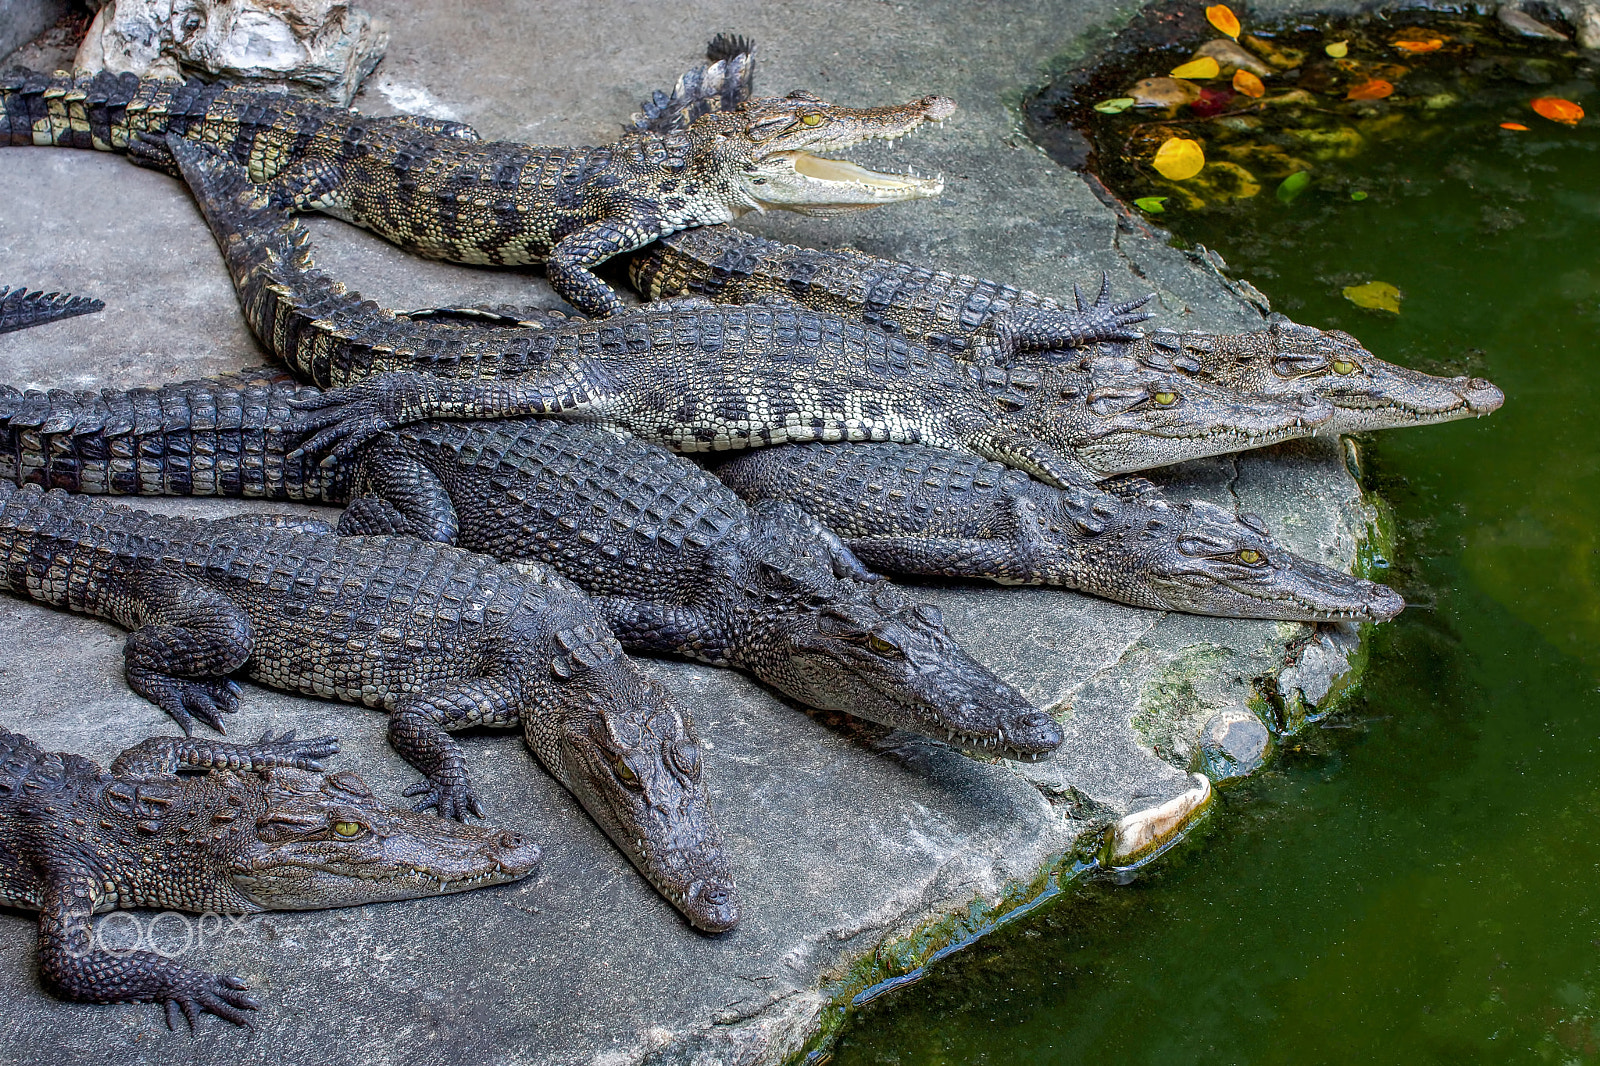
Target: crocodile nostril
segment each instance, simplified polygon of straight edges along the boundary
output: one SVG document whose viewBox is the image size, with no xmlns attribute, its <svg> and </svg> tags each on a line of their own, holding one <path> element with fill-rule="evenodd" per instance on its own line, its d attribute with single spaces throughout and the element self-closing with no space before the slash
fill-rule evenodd
<svg viewBox="0 0 1600 1066">
<path fill-rule="evenodd" d="M 508 850 L 513 850 L 523 848 L 527 842 L 525 838 L 519 834 L 512 832 L 502 833 L 499 839 L 500 846 Z"/>
</svg>

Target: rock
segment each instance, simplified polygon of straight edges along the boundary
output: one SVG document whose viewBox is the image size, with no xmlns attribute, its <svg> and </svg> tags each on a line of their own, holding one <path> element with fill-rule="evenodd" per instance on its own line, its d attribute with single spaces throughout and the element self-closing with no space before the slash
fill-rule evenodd
<svg viewBox="0 0 1600 1066">
<path fill-rule="evenodd" d="M 1508 4 L 1501 4 L 1496 13 L 1498 21 L 1509 30 L 1521 36 L 1535 38 L 1566 41 L 1570 39 L 1567 35 L 1539 21 L 1516 6 Z"/>
<path fill-rule="evenodd" d="M 1263 764 L 1271 749 L 1271 733 L 1257 715 L 1241 708 L 1233 707 L 1224 710 L 1211 718 L 1201 730 L 1197 755 L 1197 769 L 1214 782 L 1246 776 Z"/>
<path fill-rule="evenodd" d="M 1586 50 L 1600 50 L 1600 3 L 1595 0 L 1562 0 L 1557 5 L 1557 9 L 1575 27 L 1578 44 Z"/>
<path fill-rule="evenodd" d="M 386 24 L 342 0 L 111 0 L 98 11 L 76 55 L 76 69 L 83 72 L 108 71 L 154 77 L 181 77 L 186 70 L 217 76 L 292 84 L 340 105 L 348 104 L 362 81 L 382 59 L 388 40 Z"/>
<path fill-rule="evenodd" d="M 66 14 L 72 6 L 68 0 L 7 0 L 0 4 L 0 57 L 4 57 L 31 40 Z"/>
<path fill-rule="evenodd" d="M 1201 98 L 1202 88 L 1191 81 L 1164 76 L 1143 79 L 1134 84 L 1125 94 L 1135 100 L 1134 106 L 1144 108 L 1173 108 L 1191 103 Z"/>
<path fill-rule="evenodd" d="M 1194 58 L 1209 57 L 1218 62 L 1221 76 L 1230 77 L 1239 69 L 1243 69 L 1264 79 L 1273 76 L 1274 68 L 1259 59 L 1233 40 L 1221 38 L 1208 41 L 1194 52 Z"/>
<path fill-rule="evenodd" d="M 1203 774 L 1190 774 L 1190 787 L 1168 800 L 1128 814 L 1108 829 L 1106 846 L 1101 857 L 1102 865 L 1114 871 L 1127 871 L 1146 864 L 1172 846 L 1208 807 L 1212 797 L 1211 781 Z"/>
</svg>

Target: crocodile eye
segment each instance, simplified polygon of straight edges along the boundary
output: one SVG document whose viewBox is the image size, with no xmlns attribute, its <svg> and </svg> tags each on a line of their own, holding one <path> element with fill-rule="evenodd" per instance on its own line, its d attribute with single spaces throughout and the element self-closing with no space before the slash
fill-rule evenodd
<svg viewBox="0 0 1600 1066">
<path fill-rule="evenodd" d="M 609 759 L 611 768 L 615 776 L 625 785 L 630 788 L 637 789 L 641 787 L 640 779 L 622 756 L 618 754 L 612 754 Z"/>
<path fill-rule="evenodd" d="M 1332 361 L 1331 366 L 1335 373 L 1342 375 L 1348 375 L 1353 373 L 1356 369 L 1356 365 L 1353 361 L 1336 359 Z"/>
<path fill-rule="evenodd" d="M 1166 391 L 1154 393 L 1152 400 L 1159 406 L 1167 407 L 1175 404 L 1177 400 L 1177 396 L 1174 392 Z"/>
<path fill-rule="evenodd" d="M 887 639 L 875 633 L 869 633 L 867 641 L 868 647 L 877 654 L 887 656 L 898 654 L 900 649 L 893 643 Z"/>
<path fill-rule="evenodd" d="M 822 124 L 825 120 L 825 116 L 819 113 L 811 112 L 801 116 L 800 121 L 803 126 L 814 127 Z"/>
<path fill-rule="evenodd" d="M 353 839 L 363 834 L 364 828 L 360 823 L 343 821 L 334 823 L 332 827 L 335 835 L 344 839 Z"/>
<path fill-rule="evenodd" d="M 1253 565 L 1262 561 L 1262 556 L 1259 551 L 1252 549 L 1243 549 L 1236 554 L 1235 558 L 1240 562 L 1249 565 Z"/>
<path fill-rule="evenodd" d="M 699 781 L 701 769 L 701 760 L 698 745 L 683 743 L 674 745 L 669 748 L 669 757 L 674 767 L 686 778 L 692 782 Z"/>
</svg>

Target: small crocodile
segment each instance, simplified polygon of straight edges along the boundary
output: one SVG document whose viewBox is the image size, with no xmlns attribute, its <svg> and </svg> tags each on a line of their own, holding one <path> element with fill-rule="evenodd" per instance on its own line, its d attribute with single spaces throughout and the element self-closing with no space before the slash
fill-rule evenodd
<svg viewBox="0 0 1600 1066">
<path fill-rule="evenodd" d="M 1038 365 L 1083 358 L 1082 345 L 1093 343 L 1156 370 L 1181 372 L 1254 395 L 1277 396 L 1306 391 L 1333 404 L 1334 416 L 1319 432 L 1340 433 L 1429 424 L 1491 413 L 1503 403 L 1503 393 L 1482 378 L 1433 376 L 1379 359 L 1346 332 L 1302 326 L 1274 313 L 1266 330 L 1227 335 L 1157 330 L 1143 336 L 1131 327 L 1149 316 L 1133 314 L 1143 301 L 1112 305 L 1103 285 L 1101 299 L 1089 308 L 1079 293 L 1075 307 L 999 282 L 915 266 L 854 251 L 824 251 L 781 244 L 723 225 L 672 235 L 637 252 L 630 258 L 629 273 L 634 285 L 651 300 L 691 295 L 735 305 L 777 299 L 868 323 L 975 363 Z"/>
<path fill-rule="evenodd" d="M 584 589 L 628 651 L 680 655 L 745 670 L 803 705 L 850 713 L 992 754 L 1033 759 L 1061 742 L 1057 724 L 969 656 L 947 633 L 937 612 L 870 574 L 833 536 L 792 505 L 774 502 L 749 508 L 720 482 L 690 462 L 646 443 L 582 424 L 547 421 L 419 424 L 381 435 L 336 469 L 285 456 L 294 444 L 279 428 L 292 417 L 290 402 L 316 391 L 271 378 L 240 383 L 194 382 L 152 390 L 30 393 L 0 387 L 0 477 L 80 492 L 251 497 L 351 505 L 338 528 L 346 533 L 411 533 L 517 562 L 548 565 Z"/>
<path fill-rule="evenodd" d="M 845 448 L 811 445 L 752 452 L 719 466 L 718 476 L 747 500 L 794 502 L 833 529 L 866 564 L 885 572 L 982 579 L 1003 584 L 1043 584 L 1077 589 L 1139 607 L 1219 616 L 1303 621 L 1388 620 L 1404 607 L 1401 598 L 1385 586 L 1350 576 L 1292 553 L 1273 542 L 1259 516 L 1239 516 L 1207 502 L 1168 503 L 1154 487 L 1135 478 L 1114 494 L 1086 488 L 1054 489 L 997 464 L 955 452 L 912 445 L 866 444 Z"/>
<path fill-rule="evenodd" d="M 448 732 L 480 726 L 521 729 L 528 746 L 654 885 L 701 930 L 722 931 L 737 923 L 736 893 L 710 809 L 697 739 L 688 712 L 627 658 L 591 605 L 564 582 L 465 551 L 408 537 L 337 537 L 322 523 L 246 515 L 207 521 L 156 515 L 54 490 L 0 483 L 0 540 L 4 587 L 27 598 L 103 618 L 131 629 L 124 653 L 127 682 L 187 728 L 194 717 L 220 729 L 222 714 L 236 707 L 240 690 L 228 675 L 241 671 L 271 687 L 384 708 L 389 713 L 389 743 L 426 778 L 407 793 L 447 817 L 482 814 L 463 756 Z"/>
<path fill-rule="evenodd" d="M 92 915 L 118 909 L 150 907 L 220 915 L 341 907 L 451 893 L 521 879 L 535 870 L 541 851 L 518 834 L 486 826 L 472 826 L 383 806 L 354 772 L 322 773 L 321 761 L 339 749 L 334 737 L 298 742 L 291 733 L 250 744 L 153 737 L 119 754 L 108 773 L 84 756 L 46 752 L 26 737 L 0 728 L 0 904 L 39 911 L 39 971 L 45 986 L 68 999 L 93 1003 L 148 1002 L 162 1004 L 171 1028 L 181 1012 L 193 1029 L 198 1014 L 207 1012 L 247 1027 L 260 1004 L 238 977 L 193 970 L 153 951 L 108 949 L 93 935 Z"/>
<path fill-rule="evenodd" d="M 71 317 L 98 312 L 104 309 L 104 303 L 97 299 L 56 292 L 30 291 L 24 285 L 13 288 L 0 287 L 0 333 L 20 330 Z"/>
<path fill-rule="evenodd" d="M 771 208 L 823 214 L 939 195 L 943 181 L 879 172 L 821 155 L 872 140 L 893 140 L 954 113 L 954 102 L 932 95 L 902 105 L 860 109 L 835 106 L 805 92 L 746 101 L 734 110 L 705 113 L 685 130 L 669 133 L 631 132 L 601 147 L 547 147 L 483 140 L 467 125 L 413 116 L 371 117 L 277 92 L 225 84 L 148 80 L 104 73 L 74 77 L 13 70 L 0 76 L 0 145 L 57 145 L 130 153 L 145 164 L 173 168 L 165 141 L 168 133 L 217 146 L 269 188 L 276 203 L 300 210 L 319 210 L 365 227 L 419 255 L 472 264 L 516 265 L 543 263 L 555 291 L 585 314 L 603 317 L 624 308 L 621 298 L 592 268 L 667 233 Z"/>
</svg>

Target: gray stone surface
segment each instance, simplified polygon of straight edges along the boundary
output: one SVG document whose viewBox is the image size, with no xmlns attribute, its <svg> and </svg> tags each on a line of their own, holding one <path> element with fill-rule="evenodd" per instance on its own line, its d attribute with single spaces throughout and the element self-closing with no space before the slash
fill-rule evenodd
<svg viewBox="0 0 1600 1066">
<path fill-rule="evenodd" d="M 4 56 L 30 41 L 68 12 L 73 5 L 69 0 L 0 0 L 0 56 Z"/>
<path fill-rule="evenodd" d="M 1119 819 L 1175 800 L 1216 757 L 1249 761 L 1255 686 L 1267 689 L 1313 635 L 1304 625 L 1219 620 L 1139 611 L 1063 592 L 941 586 L 926 591 L 978 657 L 1062 718 L 1069 738 L 1057 758 L 1022 769 L 982 763 L 926 742 L 803 715 L 741 676 L 681 662 L 651 665 L 696 708 L 712 785 L 746 905 L 742 927 L 715 940 L 694 934 L 661 902 L 512 735 L 469 735 L 463 740 L 491 814 L 545 846 L 544 871 L 520 885 L 428 902 L 258 918 L 229 938 L 207 937 L 189 956 L 196 964 L 240 972 L 267 1004 L 255 1036 L 208 1018 L 195 1038 L 168 1035 L 152 1007 L 64 1005 L 38 989 L 29 917 L 0 913 L 0 1061 L 46 1063 L 631 1063 L 775 1061 L 804 1042 L 838 975 L 885 940 L 1023 881 Z M 768 216 L 753 227 L 789 239 L 911 257 L 1056 293 L 1104 268 L 1120 294 L 1155 288 L 1160 325 L 1224 329 L 1253 326 L 1260 314 L 1177 250 L 1125 232 L 1086 189 L 1018 134 L 1012 106 L 1088 28 L 1112 24 L 1128 10 L 1092 0 L 897 3 L 812 1 L 466 5 L 373 2 L 392 27 L 391 52 L 356 103 L 372 111 L 413 108 L 474 123 L 486 136 L 586 144 L 609 138 L 648 90 L 668 86 L 717 30 L 753 34 L 761 43 L 759 83 L 769 93 L 801 88 L 858 105 L 944 92 L 963 106 L 947 130 L 880 151 L 950 179 L 944 199 L 827 221 Z M 175 181 L 87 151 L 0 151 L 2 279 L 103 297 L 106 312 L 0 338 L 0 380 L 51 386 L 130 385 L 232 369 L 259 361 L 205 228 Z M 121 633 L 107 625 L 0 598 L 0 721 L 54 747 L 102 757 L 170 723 L 121 681 Z M 1315 441 L 1162 473 L 1173 489 L 1259 513 L 1298 552 L 1347 566 L 1369 519 L 1333 441 Z M 489 272 L 420 262 L 333 220 L 313 219 L 321 262 L 389 306 L 512 300 L 554 302 L 536 272 Z M 347 738 L 340 765 L 358 769 L 382 795 L 396 796 L 413 774 L 385 745 L 378 713 L 249 688 L 234 734 L 289 727 Z M 228 514 L 232 502 L 151 501 L 164 510 Z"/>
</svg>

